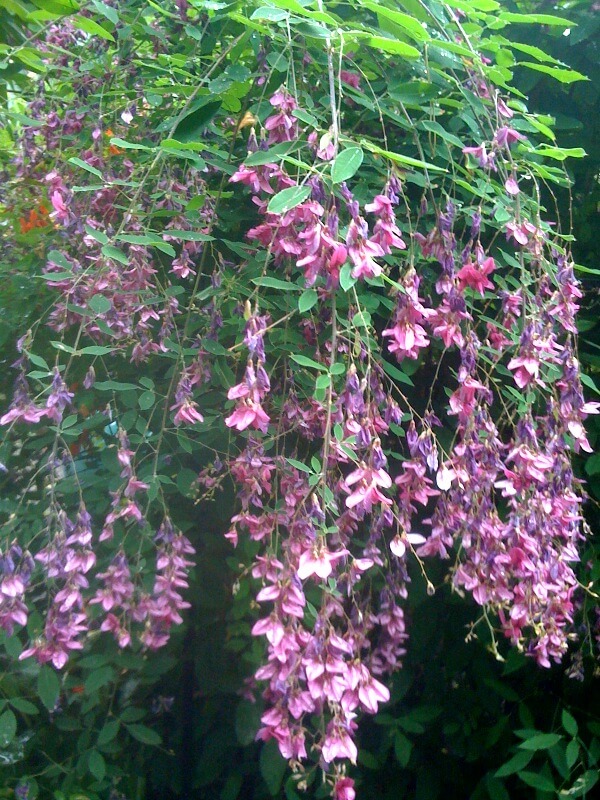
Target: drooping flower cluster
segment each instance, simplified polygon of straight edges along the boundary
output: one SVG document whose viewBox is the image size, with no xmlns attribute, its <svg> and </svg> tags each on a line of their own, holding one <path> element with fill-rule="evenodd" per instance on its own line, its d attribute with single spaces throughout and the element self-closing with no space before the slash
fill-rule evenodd
<svg viewBox="0 0 600 800">
<path fill-rule="evenodd" d="M 422 360 L 434 346 L 457 356 L 456 386 L 450 395 L 444 425 L 455 425 L 452 448 L 442 454 L 434 430 L 442 425 L 429 400 L 420 419 L 407 404 L 403 410 L 384 388 L 384 375 L 372 351 L 361 345 L 349 358 L 346 342 L 338 337 L 335 301 L 304 324 L 304 337 L 330 375 L 327 391 L 300 399 L 298 381 L 290 375 L 281 424 L 309 444 L 314 454 L 309 479 L 282 458 L 270 459 L 254 440 L 232 465 L 242 505 L 227 536 L 235 545 L 244 534 L 262 545 L 251 574 L 262 583 L 256 599 L 271 609 L 254 624 L 252 634 L 266 638 L 267 662 L 254 676 L 267 684 L 260 739 L 275 739 L 284 758 L 303 763 L 312 746 L 334 777 L 333 796 L 355 795 L 339 762 L 356 760 L 356 712 L 374 712 L 389 695 L 376 677 L 398 669 L 407 639 L 401 603 L 407 592 L 406 557 L 448 557 L 459 546 L 460 557 L 452 568 L 454 588 L 471 593 L 477 604 L 493 609 L 506 637 L 545 667 L 565 654 L 572 617 L 582 492 L 569 467 L 568 447 L 589 449 L 581 421 L 599 408 L 583 401 L 571 339 L 580 291 L 564 256 L 546 254 L 541 226 L 524 219 L 505 228 L 531 264 L 534 291 L 506 291 L 499 260 L 482 245 L 481 216 L 473 214 L 468 240 L 461 250 L 454 230 L 458 211 L 450 201 L 429 232 L 412 234 L 424 259 L 433 259 L 440 267 L 435 284 L 438 300 L 421 296 L 419 271 L 402 263 L 405 240 L 397 225 L 395 177 L 363 210 L 377 218 L 372 232 L 348 186 L 328 195 L 321 182 L 311 179 L 312 198 L 280 214 L 267 211 L 268 198 L 292 185 L 281 166 L 241 167 L 231 180 L 248 186 L 265 221 L 248 232 L 249 239 L 268 251 L 280 276 L 293 267 L 300 269 L 306 287 L 316 287 L 320 299 L 333 301 L 343 267 L 355 281 L 374 281 L 391 272 L 384 257 L 392 255 L 400 267 L 392 319 L 380 336 L 397 360 Z M 512 420 L 495 423 L 499 398 L 488 367 L 490 359 L 512 375 L 517 390 L 534 392 Z M 491 150 L 475 151 L 484 169 L 504 169 L 509 146 L 524 137 L 503 125 L 493 135 Z M 390 469 L 385 443 L 408 416 L 402 462 Z M 253 367 L 241 384 L 230 389 L 229 399 L 248 396 L 256 382 Z M 478 297 L 498 312 L 497 320 L 478 325 Z M 315 159 L 329 161 L 333 156 L 313 134 L 309 139 Z M 320 588 L 321 607 L 307 606 L 306 587 L 314 583 Z M 307 718 L 316 713 L 324 718 L 319 732 L 312 732 Z M 377 601 L 372 594 L 382 569 L 388 574 Z M 343 364 L 344 386 L 331 378 L 339 358 Z M 268 144 L 285 141 L 283 127 L 266 121 L 265 128 L 282 132 Z M 515 179 L 507 178 L 507 197 L 516 196 Z M 552 391 L 549 369 L 561 373 Z M 357 551 L 358 532 L 371 531 Z M 545 271 L 552 264 L 553 285 Z"/>
<path fill-rule="evenodd" d="M 180 611 L 190 606 L 181 596 L 181 591 L 187 587 L 187 572 L 192 563 L 186 557 L 195 551 L 185 536 L 175 531 L 170 520 L 166 519 L 157 532 L 156 580 L 152 594 L 146 593 L 140 584 L 133 581 L 127 557 L 122 551 L 117 554 L 104 572 L 92 573 L 98 559 L 94 547 L 91 517 L 82 505 L 73 523 L 62 509 L 57 511 L 48 543 L 32 557 L 15 544 L 1 557 L 2 571 L 0 618 L 3 628 L 11 635 L 15 625 L 26 625 L 29 610 L 27 595 L 44 593 L 46 601 L 45 621 L 42 631 L 20 655 L 21 660 L 32 656 L 40 663 L 50 663 L 58 669 L 64 668 L 73 650 L 83 650 L 88 633 L 95 629 L 112 633 L 121 649 L 131 644 L 133 630 L 138 626 L 137 637 L 144 647 L 154 651 L 168 643 L 171 627 L 182 623 Z M 100 616 L 93 610 L 96 605 L 102 612 Z"/>
</svg>

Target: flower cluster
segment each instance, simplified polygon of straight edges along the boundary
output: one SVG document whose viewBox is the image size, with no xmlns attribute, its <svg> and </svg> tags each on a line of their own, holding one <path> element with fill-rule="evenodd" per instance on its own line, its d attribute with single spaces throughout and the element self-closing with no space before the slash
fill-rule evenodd
<svg viewBox="0 0 600 800">
<path fill-rule="evenodd" d="M 353 783 L 344 775 L 343 760 L 356 761 L 356 714 L 375 713 L 390 694 L 378 678 L 399 668 L 407 638 L 402 602 L 408 592 L 407 558 L 458 557 L 451 569 L 453 588 L 496 612 L 499 629 L 518 647 L 546 667 L 564 656 L 573 619 L 582 491 L 569 466 L 568 448 L 590 449 L 582 422 L 598 405 L 584 402 L 572 340 L 579 289 L 566 257 L 546 250 L 546 234 L 537 222 L 518 216 L 505 229 L 531 265 L 531 290 L 506 291 L 502 264 L 482 243 L 481 216 L 475 212 L 463 246 L 455 232 L 458 209 L 449 201 L 429 231 L 413 233 L 415 247 L 437 266 L 434 297 L 421 295 L 422 274 L 402 259 L 406 244 L 394 211 L 401 189 L 395 177 L 362 210 L 346 183 L 329 195 L 321 181 L 310 178 L 312 197 L 277 215 L 268 210 L 268 198 L 294 184 L 277 164 L 240 167 L 231 180 L 248 186 L 265 221 L 248 232 L 249 239 L 266 250 L 281 275 L 296 268 L 324 303 L 312 321 L 304 320 L 303 334 L 324 371 L 339 366 L 340 383 L 330 378 L 326 392 L 301 399 L 298 382 L 290 373 L 280 425 L 297 439 L 298 453 L 308 445 L 313 453 L 311 475 L 290 466 L 298 459 L 270 458 L 255 438 L 231 464 L 241 506 L 226 537 L 235 545 L 243 535 L 261 544 L 251 572 L 260 585 L 255 598 L 264 610 L 251 631 L 266 640 L 266 661 L 254 678 L 267 684 L 260 740 L 275 739 L 283 756 L 300 768 L 313 751 L 331 777 L 333 797 L 354 798 Z M 377 356 L 363 345 L 349 354 L 347 343 L 337 335 L 336 297 L 343 267 L 354 281 L 375 281 L 391 274 L 391 255 L 400 266 L 398 280 L 389 280 L 396 308 L 380 339 L 399 362 L 453 353 L 456 385 L 450 393 L 443 420 L 431 397 L 419 416 L 404 397 L 404 408 L 391 396 Z M 511 145 L 525 137 L 504 124 L 494 132 L 490 147 L 464 148 L 487 170 L 505 170 Z M 518 390 L 531 393 L 513 418 L 495 422 L 500 396 L 487 364 L 502 363 Z M 243 382 L 229 389 L 229 399 L 262 403 L 271 386 L 261 358 L 249 361 Z M 224 421 L 239 430 L 252 426 L 264 440 L 269 430 L 251 408 L 240 408 Z M 336 155 L 330 132 L 319 139 L 313 132 L 307 140 L 316 161 L 329 161 Z M 285 111 L 265 122 L 270 144 L 288 141 L 289 121 Z M 389 445 L 399 446 L 397 431 L 406 422 L 402 460 L 389 466 Z M 434 431 L 441 426 L 454 428 L 454 440 L 444 453 Z M 511 173 L 505 187 L 509 199 L 520 192 Z M 478 320 L 480 298 L 488 305 L 485 327 Z M 499 99 L 499 114 L 509 119 L 512 113 Z M 315 731 L 309 721 L 315 714 L 323 720 Z M 286 94 L 279 92 L 271 102 L 278 108 Z M 372 230 L 367 215 L 376 217 Z"/>
</svg>

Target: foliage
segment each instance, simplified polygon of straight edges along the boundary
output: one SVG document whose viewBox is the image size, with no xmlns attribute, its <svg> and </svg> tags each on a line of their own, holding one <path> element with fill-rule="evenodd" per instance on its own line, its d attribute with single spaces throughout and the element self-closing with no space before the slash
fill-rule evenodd
<svg viewBox="0 0 600 800">
<path fill-rule="evenodd" d="M 536 96 L 547 77 L 576 94 L 588 69 L 533 45 L 528 28 L 562 32 L 571 23 L 535 7 L 510 10 L 492 0 L 438 2 L 211 2 L 3 2 L 0 83 L 4 88 L 3 287 L 0 345 L 13 370 L 4 370 L 2 545 L 3 708 L 0 717 L 1 758 L 10 768 L 9 789 L 29 797 L 185 796 L 198 791 L 227 798 L 310 793 L 352 800 L 356 773 L 362 796 L 435 798 L 443 786 L 474 797 L 585 796 L 597 778 L 598 725 L 578 686 L 564 690 L 555 669 L 542 678 L 532 663 L 560 662 L 580 629 L 569 671 L 580 678 L 583 654 L 593 650 L 596 561 L 581 539 L 579 509 L 583 488 L 570 467 L 571 454 L 591 451 L 582 423 L 598 404 L 584 402 L 577 360 L 575 316 L 581 294 L 571 259 L 571 228 L 564 206 L 587 140 L 557 141 L 551 117 L 531 111 L 523 88 Z M 594 29 L 585 10 L 581 43 Z M 358 734 L 354 716 L 374 713 Z M 463 647 L 464 630 L 484 647 Z"/>
</svg>

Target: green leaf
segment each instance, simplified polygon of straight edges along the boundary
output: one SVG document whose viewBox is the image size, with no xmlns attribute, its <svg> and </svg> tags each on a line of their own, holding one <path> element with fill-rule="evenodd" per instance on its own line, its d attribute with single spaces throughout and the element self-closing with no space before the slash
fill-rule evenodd
<svg viewBox="0 0 600 800">
<path fill-rule="evenodd" d="M 285 214 L 290 210 L 304 202 L 311 194 L 311 186 L 294 186 L 282 190 L 272 197 L 268 204 L 267 211 L 274 214 Z"/>
<path fill-rule="evenodd" d="M 458 147 L 462 148 L 464 144 L 458 137 L 445 130 L 438 122 L 429 120 L 424 120 L 419 123 L 419 127 L 421 127 L 428 131 L 436 134 L 446 141 Z"/>
<path fill-rule="evenodd" d="M 30 361 L 36 366 L 43 369 L 48 370 L 49 372 L 50 368 L 46 361 L 42 357 L 32 353 L 28 352 L 27 351 L 27 355 Z"/>
<path fill-rule="evenodd" d="M 123 710 L 120 715 L 120 720 L 124 723 L 137 722 L 142 719 L 146 714 L 146 710 L 132 706 L 129 706 Z"/>
<path fill-rule="evenodd" d="M 292 112 L 292 116 L 309 125 L 312 127 L 317 128 L 319 125 L 319 121 L 310 113 L 303 109 L 294 109 Z M 271 151 L 276 149 L 276 145 L 275 148 L 271 148 Z"/>
<path fill-rule="evenodd" d="M 13 712 L 9 709 L 0 715 L 0 748 L 7 748 L 14 738 L 17 730 L 17 720 Z"/>
<path fill-rule="evenodd" d="M 320 374 L 316 380 L 315 387 L 318 392 L 322 392 L 328 390 L 331 382 L 331 378 L 329 374 Z"/>
<path fill-rule="evenodd" d="M 119 19 L 117 11 L 100 0 L 92 0 L 93 4 L 97 11 L 106 17 L 110 21 L 115 25 L 118 23 Z"/>
<path fill-rule="evenodd" d="M 265 19 L 274 22 L 279 22 L 289 18 L 289 12 L 283 9 L 264 7 L 260 7 L 253 12 L 250 18 L 251 20 L 260 19 Z"/>
<path fill-rule="evenodd" d="M 409 376 L 393 365 L 385 361 L 382 361 L 382 365 L 383 369 L 390 377 L 399 382 L 410 386 L 414 386 L 413 382 Z"/>
<path fill-rule="evenodd" d="M 313 472 L 310 467 L 302 462 L 292 458 L 286 458 L 287 462 L 300 471 L 310 474 Z"/>
<path fill-rule="evenodd" d="M 107 244 L 109 241 L 108 236 L 102 231 L 96 229 L 91 226 L 86 224 L 84 227 L 88 236 L 96 240 L 101 244 Z"/>
<path fill-rule="evenodd" d="M 540 48 L 532 45 L 507 39 L 500 36 L 496 36 L 497 41 L 506 46 L 535 58 L 539 61 L 549 63 L 560 64 L 560 61 Z"/>
<path fill-rule="evenodd" d="M 89 756 L 88 763 L 88 767 L 90 772 L 96 780 L 101 781 L 103 780 L 106 774 L 106 765 L 103 756 L 96 750 L 92 750 Z"/>
<path fill-rule="evenodd" d="M 252 279 L 252 283 L 258 286 L 263 286 L 276 289 L 283 291 L 300 291 L 300 287 L 289 281 L 285 281 L 268 276 L 263 276 L 258 278 Z"/>
<path fill-rule="evenodd" d="M 300 296 L 298 300 L 298 309 L 300 313 L 304 313 L 311 309 L 318 301 L 318 295 L 315 289 L 306 289 Z"/>
<path fill-rule="evenodd" d="M 568 769 L 571 769 L 577 761 L 579 757 L 580 748 L 579 744 L 576 740 L 572 740 L 572 741 L 568 743 L 565 756 Z"/>
<path fill-rule="evenodd" d="M 107 355 L 114 353 L 114 348 L 107 346 L 94 345 L 81 348 L 78 352 L 81 354 L 98 356 Z M 99 296 L 95 296 L 94 299 Z"/>
<path fill-rule="evenodd" d="M 110 667 L 103 667 L 93 671 L 85 681 L 84 684 L 86 694 L 90 694 L 111 683 L 114 679 L 115 675 L 114 670 Z"/>
<path fill-rule="evenodd" d="M 584 158 L 587 154 L 585 150 L 581 147 L 571 148 L 565 148 L 553 147 L 549 145 L 543 144 L 536 148 L 534 152 L 545 157 L 551 158 L 559 161 L 563 161 L 569 157 Z"/>
<path fill-rule="evenodd" d="M 487 791 L 491 800 L 510 800 L 510 796 L 503 783 L 492 776 L 488 774 L 485 780 Z"/>
<path fill-rule="evenodd" d="M 98 736 L 97 742 L 98 746 L 102 746 L 112 741 L 117 736 L 120 725 L 119 720 L 110 720 L 105 723 Z"/>
<path fill-rule="evenodd" d="M 360 0 L 360 5 L 369 9 L 385 19 L 389 20 L 404 30 L 413 39 L 420 42 L 429 40 L 431 37 L 425 28 L 412 16 L 389 8 L 371 0 Z"/>
<path fill-rule="evenodd" d="M 114 38 L 111 33 L 95 21 L 91 19 L 77 15 L 69 18 L 70 23 L 76 28 L 92 35 L 96 35 L 109 41 L 114 42 Z"/>
<path fill-rule="evenodd" d="M 182 142 L 197 141 L 201 133 L 208 124 L 220 109 L 222 104 L 220 100 L 215 100 L 214 96 L 210 95 L 202 98 L 196 103 L 192 109 L 185 114 L 178 122 L 172 137 Z"/>
<path fill-rule="evenodd" d="M 153 746 L 157 746 L 161 744 L 162 740 L 160 736 L 157 732 L 146 726 L 139 724 L 131 724 L 126 726 L 128 731 L 132 737 L 141 742 Z"/>
<path fill-rule="evenodd" d="M 271 795 L 275 796 L 279 794 L 281 786 L 287 767 L 287 763 L 281 756 L 277 746 L 274 741 L 270 741 L 262 746 L 259 762 L 260 771 L 263 778 Z"/>
<path fill-rule="evenodd" d="M 542 14 L 524 14 L 512 12 L 501 12 L 498 16 L 498 20 L 521 24 L 536 24 L 554 26 L 558 26 L 566 28 L 570 28 L 574 27 L 574 23 L 566 19 L 552 15 Z"/>
<path fill-rule="evenodd" d="M 155 393 L 149 390 L 144 392 L 139 396 L 138 401 L 139 406 L 141 410 L 147 410 L 151 408 L 155 403 Z"/>
<path fill-rule="evenodd" d="M 68 159 L 69 163 L 76 165 L 90 173 L 101 179 L 103 178 L 102 173 L 97 169 L 91 166 L 81 159 L 76 157 L 72 157 Z"/>
<path fill-rule="evenodd" d="M 260 723 L 261 711 L 259 705 L 243 699 L 238 705 L 236 709 L 235 720 L 235 728 L 237 740 L 241 746 L 247 747 L 254 741 L 257 731 L 260 727 Z"/>
<path fill-rule="evenodd" d="M 153 148 L 137 143 L 129 142 L 118 137 L 110 137 L 110 144 L 126 150 L 137 150 L 152 151 Z"/>
<path fill-rule="evenodd" d="M 352 270 L 352 266 L 347 263 L 342 266 L 340 273 L 340 285 L 343 290 L 347 292 L 353 287 L 354 287 L 357 281 L 351 274 Z"/>
<path fill-rule="evenodd" d="M 379 155 L 400 164 L 421 169 L 427 169 L 431 171 L 443 172 L 447 172 L 448 170 L 431 163 L 427 162 L 397 153 L 385 150 L 374 144 L 362 139 L 361 144 L 364 148 L 377 155 Z"/>
<path fill-rule="evenodd" d="M 40 713 L 36 705 L 29 701 L 23 698 L 10 698 L 9 702 L 15 709 L 24 714 L 31 715 L 36 715 Z"/>
<path fill-rule="evenodd" d="M 600 395 L 600 389 L 596 385 L 593 379 L 588 374 L 582 373 L 580 377 L 582 384 L 589 388 L 593 390 Z"/>
<path fill-rule="evenodd" d="M 319 39 L 328 39 L 331 34 L 328 28 L 309 20 L 303 20 L 299 22 L 295 22 L 292 20 L 291 24 L 295 31 L 301 34 L 301 35 Z"/>
<path fill-rule="evenodd" d="M 247 157 L 244 163 L 248 166 L 258 166 L 267 164 L 271 164 L 283 158 L 298 149 L 298 144 L 295 142 L 282 142 L 266 150 L 258 150 Z M 315 119 L 315 128 L 318 123 Z"/>
<path fill-rule="evenodd" d="M 109 311 L 112 307 L 110 300 L 103 295 L 99 294 L 94 294 L 88 302 L 88 306 L 94 313 L 99 314 L 103 314 Z M 111 348 L 107 348 L 109 353 Z"/>
<path fill-rule="evenodd" d="M 65 352 L 71 354 L 75 354 L 77 351 L 72 347 L 63 342 L 59 341 L 51 340 L 50 344 L 56 349 L 62 352 Z"/>
<path fill-rule="evenodd" d="M 404 734 L 399 731 L 397 731 L 394 737 L 394 752 L 397 760 L 402 767 L 406 768 L 410 760 L 410 758 L 414 745 Z"/>
<path fill-rule="evenodd" d="M 576 736 L 578 732 L 578 725 L 574 717 L 565 709 L 562 710 L 561 719 L 562 725 L 565 730 L 568 734 L 572 736 Z"/>
<path fill-rule="evenodd" d="M 555 788 L 554 783 L 551 778 L 541 774 L 527 771 L 518 772 L 518 777 L 529 786 L 547 792 L 554 792 Z"/>
<path fill-rule="evenodd" d="M 62 268 L 72 275 L 72 267 L 71 263 L 67 260 L 65 256 L 62 252 L 56 250 L 52 250 L 48 252 L 48 261 Z"/>
<path fill-rule="evenodd" d="M 53 711 L 56 705 L 59 696 L 60 688 L 60 684 L 59 679 L 53 669 L 46 665 L 42 665 L 37 680 L 37 691 L 41 701 L 48 711 Z"/>
<path fill-rule="evenodd" d="M 578 81 L 585 81 L 590 79 L 586 75 L 571 69 L 565 69 L 547 66 L 543 64 L 537 64 L 530 62 L 518 62 L 518 66 L 523 66 L 536 71 L 549 75 L 562 83 L 569 84 Z"/>
<path fill-rule="evenodd" d="M 202 242 L 215 241 L 215 237 L 196 231 L 190 231 L 171 229 L 165 229 L 164 234 L 176 239 L 183 241 L 197 241 Z"/>
<path fill-rule="evenodd" d="M 310 369 L 315 369 L 321 371 L 327 371 L 327 367 L 321 363 L 317 362 L 310 358 L 299 354 L 292 354 L 291 359 L 300 365 L 306 367 Z"/>
<path fill-rule="evenodd" d="M 380 36 L 373 36 L 366 40 L 367 45 L 375 49 L 388 53 L 410 59 L 415 59 L 420 57 L 420 51 L 416 48 L 404 42 Z"/>
<path fill-rule="evenodd" d="M 111 245 L 104 245 L 101 250 L 102 254 L 107 258 L 115 260 L 124 265 L 128 265 L 128 258 L 126 254 L 122 251 L 115 247 Z"/>
<path fill-rule="evenodd" d="M 541 733 L 533 736 L 520 743 L 519 746 L 521 749 L 535 751 L 549 749 L 558 743 L 562 738 L 562 736 L 558 734 L 545 734 Z"/>
<path fill-rule="evenodd" d="M 103 391 L 121 391 L 134 390 L 138 388 L 135 384 L 123 382 L 119 382 L 111 380 L 106 381 L 102 381 L 94 383 L 94 388 Z"/>
<path fill-rule="evenodd" d="M 332 183 L 337 184 L 346 181 L 354 176 L 362 164 L 364 156 L 363 150 L 358 147 L 349 147 L 338 154 L 333 163 L 331 169 L 331 173 Z"/>
</svg>

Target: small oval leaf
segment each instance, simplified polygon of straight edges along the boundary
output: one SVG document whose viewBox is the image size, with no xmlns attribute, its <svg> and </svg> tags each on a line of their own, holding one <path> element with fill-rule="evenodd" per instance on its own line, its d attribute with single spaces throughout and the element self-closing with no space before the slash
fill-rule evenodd
<svg viewBox="0 0 600 800">
<path fill-rule="evenodd" d="M 283 190 L 274 195 L 269 202 L 267 209 L 268 213 L 279 214 L 285 214 L 290 210 L 304 202 L 311 195 L 311 187 L 307 186 L 293 186 Z"/>
<path fill-rule="evenodd" d="M 334 184 L 340 183 L 349 179 L 355 175 L 362 163 L 364 156 L 362 149 L 358 147 L 350 147 L 340 152 L 335 159 L 332 166 L 331 173 L 332 180 Z"/>
</svg>

